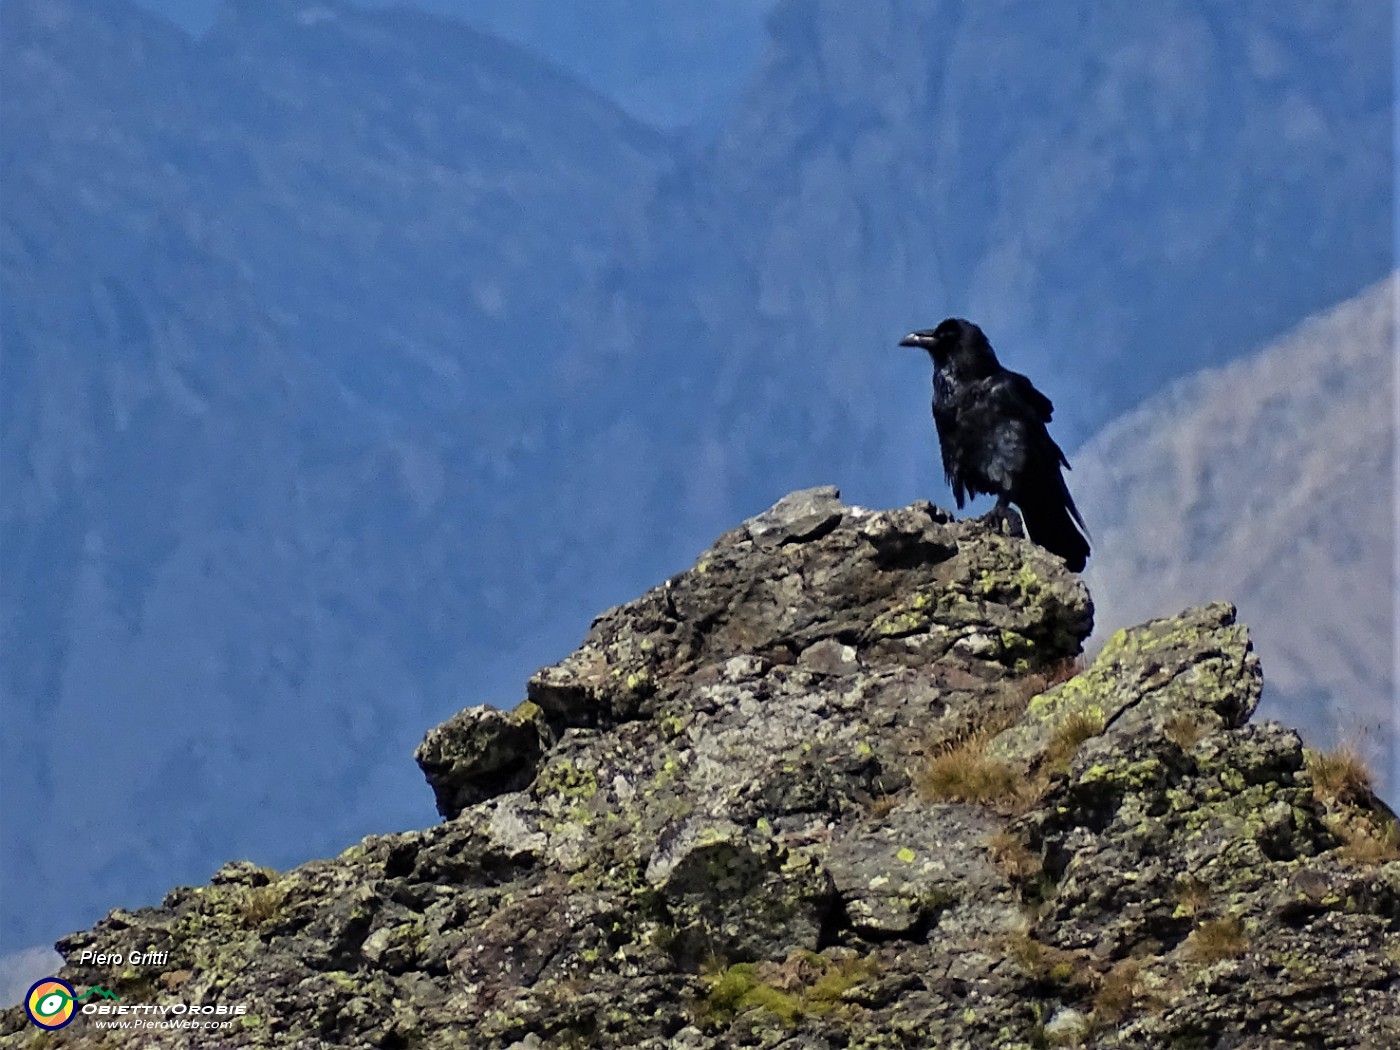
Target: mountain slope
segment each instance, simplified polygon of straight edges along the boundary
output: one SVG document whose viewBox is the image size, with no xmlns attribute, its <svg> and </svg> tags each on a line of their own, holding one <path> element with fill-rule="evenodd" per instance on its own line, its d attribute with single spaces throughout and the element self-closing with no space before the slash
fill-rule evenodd
<svg viewBox="0 0 1400 1050">
<path fill-rule="evenodd" d="M 662 128 L 713 130 L 721 120 L 762 45 L 764 17 L 775 0 L 678 0 L 660 6 L 643 0 L 410 0 L 355 0 L 361 6 L 387 7 L 410 6 L 462 21 L 535 52 L 608 97 L 645 122 Z M 135 0 L 198 35 L 213 23 L 220 0 Z"/>
<path fill-rule="evenodd" d="M 644 368 L 671 332 L 687 333 L 664 384 L 668 405 L 695 394 L 713 407 L 693 424 L 696 444 L 723 447 L 724 481 L 712 526 L 786 488 L 839 476 L 854 495 L 873 501 L 926 489 L 935 473 L 908 451 L 929 445 L 914 399 L 894 401 L 914 370 L 891 346 L 907 330 L 957 313 L 981 322 L 1012 365 L 1048 382 L 1065 442 L 1076 443 L 1170 379 L 1262 345 L 1308 314 L 1339 301 L 1391 267 L 1390 5 L 1256 0 L 1222 9 L 1197 0 L 1138 6 L 1088 2 L 1035 6 L 961 2 L 800 0 L 781 5 L 772 21 L 772 42 L 734 120 L 711 151 L 661 181 L 626 253 L 598 296 L 608 312 L 596 324 L 631 367 Z"/>
<path fill-rule="evenodd" d="M 1250 621 L 1268 670 L 1266 704 L 1320 741 L 1347 739 L 1362 747 L 1383 771 L 1394 755 L 1396 610 L 1393 577 L 1395 562 L 1395 307 L 1400 283 L 1394 276 L 1308 321 L 1267 350 L 1184 380 L 1107 427 L 1072 458 L 1074 492 L 1095 533 L 1095 553 L 1087 574 L 1104 624 L 1131 621 L 1230 594 Z"/>
<path fill-rule="evenodd" d="M 196 877 L 229 848 L 268 858 L 331 851 L 397 812 L 404 823 L 431 811 L 386 761 L 385 741 L 409 745 L 417 724 L 459 704 L 464 681 L 489 690 L 494 660 L 510 656 L 520 630 L 581 588 L 563 581 L 523 594 L 513 580 L 520 523 L 553 514 L 545 494 L 516 491 L 522 475 L 546 487 L 562 470 L 541 461 L 556 351 L 575 294 L 634 185 L 664 159 L 662 140 L 529 55 L 462 27 L 405 12 L 372 14 L 332 5 L 233 4 L 199 43 L 124 3 L 19 0 L 0 7 L 4 120 L 0 420 L 0 648 L 3 652 L 5 884 L 33 887 L 25 909 L 8 893 L 0 943 L 33 944 L 90 914 L 118 886 L 138 899 L 165 884 L 172 868 Z M 269 816 L 297 804 L 327 817 L 305 838 Z M 548 580 L 559 543 L 534 536 L 535 579 Z M 565 646 L 548 627 L 532 644 Z"/>
</svg>

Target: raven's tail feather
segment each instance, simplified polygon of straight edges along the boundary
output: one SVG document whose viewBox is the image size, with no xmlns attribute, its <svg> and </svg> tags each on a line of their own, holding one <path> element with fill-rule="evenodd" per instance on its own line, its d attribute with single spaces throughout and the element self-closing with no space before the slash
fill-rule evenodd
<svg viewBox="0 0 1400 1050">
<path fill-rule="evenodd" d="M 1069 569 L 1076 573 L 1084 570 L 1090 551 L 1087 529 L 1061 477 L 1058 491 L 1038 494 L 1021 502 L 1020 507 L 1027 534 L 1032 541 L 1064 559 Z"/>
</svg>

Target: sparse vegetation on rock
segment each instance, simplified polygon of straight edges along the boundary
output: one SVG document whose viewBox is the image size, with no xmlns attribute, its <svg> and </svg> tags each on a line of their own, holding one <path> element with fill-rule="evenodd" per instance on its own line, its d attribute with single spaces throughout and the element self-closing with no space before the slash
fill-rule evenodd
<svg viewBox="0 0 1400 1050">
<path fill-rule="evenodd" d="M 843 505 L 831 489 L 795 494 L 721 538 L 691 569 L 596 620 L 579 650 L 530 679 L 527 704 L 511 712 L 472 708 L 430 733 L 418 756 L 447 821 L 424 830 L 372 837 L 339 855 L 280 874 L 240 862 L 224 866 L 207 886 L 172 890 L 159 908 L 119 912 L 61 942 L 68 981 L 112 988 L 128 1002 L 246 1003 L 248 1014 L 218 1036 L 225 1047 L 802 1048 L 1278 1047 L 1373 1048 L 1400 1044 L 1400 873 L 1393 819 L 1349 762 L 1308 753 L 1289 728 L 1250 720 L 1259 696 L 1261 668 L 1231 607 L 1219 603 L 1118 632 L 1089 667 L 1074 664 L 1092 617 L 1085 586 L 1041 549 L 921 503 L 881 513 Z M 82 949 L 168 951 L 167 966 L 141 969 L 76 965 Z M 16 1009 L 0 1015 L 0 1047 L 28 1045 L 33 1031 Z M 142 1046 L 200 1047 L 202 1032 L 151 1030 Z M 102 1046 L 103 1035 L 81 1017 L 60 1035 L 61 1045 Z"/>
</svg>

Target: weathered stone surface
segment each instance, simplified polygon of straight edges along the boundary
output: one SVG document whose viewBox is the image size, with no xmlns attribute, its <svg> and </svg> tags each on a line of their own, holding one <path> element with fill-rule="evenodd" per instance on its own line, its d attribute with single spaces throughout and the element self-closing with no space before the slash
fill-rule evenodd
<svg viewBox="0 0 1400 1050">
<path fill-rule="evenodd" d="M 786 957 L 799 950 L 815 951 L 836 898 L 830 874 L 809 851 L 783 849 L 759 829 L 749 830 L 729 821 L 714 823 L 692 819 L 659 844 L 649 861 L 645 876 L 656 889 L 676 931 L 670 954 L 679 962 L 697 965 L 713 955 L 737 962 Z"/>
<path fill-rule="evenodd" d="M 532 780 L 549 735 L 538 706 L 527 702 L 509 712 L 485 706 L 468 708 L 429 732 L 414 754 L 434 793 L 439 813 L 450 820 L 465 807 L 507 791 L 521 789 Z"/>
<path fill-rule="evenodd" d="M 882 821 L 856 823 L 833 840 L 825 860 L 844 904 L 846 920 L 854 934 L 877 942 L 897 937 L 912 940 L 955 937 L 969 941 L 1024 927 L 1019 898 L 1006 876 L 994 866 L 986 843 L 1000 825 L 995 816 L 977 805 L 910 803 L 896 808 Z"/>
<path fill-rule="evenodd" d="M 126 1005 L 244 1004 L 249 1012 L 221 1032 L 145 1029 L 140 1046 L 487 1048 L 804 1048 L 1277 1047 L 1372 1048 L 1400 1046 L 1400 875 L 1389 814 L 1361 787 L 1321 800 L 1300 740 L 1282 725 L 1251 723 L 1261 670 L 1229 606 L 1213 605 L 1119 633 L 1087 671 L 1072 666 L 1092 619 L 1087 591 L 1055 558 L 987 522 L 957 522 L 925 503 L 880 513 L 846 506 L 828 489 L 797 493 L 723 537 L 686 572 L 595 621 L 580 650 L 530 679 L 529 702 L 514 712 L 472 708 L 430 732 L 417 754 L 448 822 L 429 829 L 368 838 L 337 857 L 282 873 L 231 863 L 203 887 L 174 889 L 158 908 L 116 913 L 60 943 L 68 981 L 113 989 Z M 962 776 L 991 772 L 981 803 L 940 796 L 933 763 L 963 763 Z M 163 966 L 78 965 L 82 949 L 168 952 Z M 119 1046 L 84 1016 L 49 1040 L 52 1045 Z M 22 1012 L 0 1013 L 0 1046 L 31 1045 Z M 1346 838 L 1360 824 L 1376 832 L 1365 850 Z"/>
<path fill-rule="evenodd" d="M 1257 708 L 1261 687 L 1261 672 L 1244 627 L 1236 622 L 1234 608 L 1224 602 L 1190 610 L 1172 619 L 1154 621 L 1113 634 L 1089 669 L 1032 699 L 1023 718 L 992 741 L 988 752 L 1027 772 L 1043 764 L 1058 732 L 1071 718 L 1093 718 L 1102 723 L 1095 746 L 1116 750 L 1142 739 L 1159 739 L 1172 733 L 1203 734 L 1215 729 L 1241 726 Z"/>
</svg>

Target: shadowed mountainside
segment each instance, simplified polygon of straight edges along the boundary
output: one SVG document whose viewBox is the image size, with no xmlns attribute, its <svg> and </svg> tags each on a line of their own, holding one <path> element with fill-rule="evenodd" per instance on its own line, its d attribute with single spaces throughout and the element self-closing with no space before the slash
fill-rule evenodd
<svg viewBox="0 0 1400 1050">
<path fill-rule="evenodd" d="M 1392 267 L 1391 8 L 1382 2 L 1283 3 L 1251 0 L 1224 9 L 1196 0 L 1140 5 L 1075 2 L 1015 8 L 966 0 L 900 0 L 856 5 L 837 0 L 795 0 L 776 9 L 772 41 L 734 119 L 711 149 L 661 177 L 597 301 L 600 344 L 656 376 L 659 414 L 705 390 L 707 410 L 691 420 L 706 469 L 684 479 L 696 502 L 723 508 L 712 529 L 742 512 L 749 478 L 772 479 L 783 490 L 837 475 L 852 494 L 914 492 L 909 450 L 928 443 L 917 416 L 880 412 L 909 373 L 889 347 L 903 333 L 953 314 L 977 320 L 1016 369 L 1049 383 L 1063 444 L 1071 447 L 1172 379 L 1252 350 L 1383 276 Z M 683 332 L 687 353 L 662 368 L 651 355 Z M 756 432 L 764 439 L 735 442 L 728 435 Z"/>
<path fill-rule="evenodd" d="M 564 464 L 539 457 L 554 420 L 520 405 L 550 398 L 552 359 L 531 333 L 569 331 L 570 301 L 633 187 L 666 155 L 662 140 L 530 55 L 462 27 L 406 12 L 376 15 L 328 6 L 234 4 L 199 42 L 121 2 L 22 0 L 0 6 L 4 114 L 0 412 L 0 684 L 7 720 L 3 763 L 4 882 L 32 887 L 26 908 L 4 907 L 3 944 L 32 944 L 104 905 L 114 885 L 133 902 L 160 891 L 173 869 L 201 878 L 229 848 L 287 862 L 355 840 L 371 827 L 429 820 L 386 755 L 413 742 L 416 726 L 460 705 L 465 681 L 490 691 L 492 666 L 526 642 L 519 624 L 546 622 L 577 594 L 574 622 L 586 616 L 589 585 L 564 564 L 572 544 L 601 548 L 600 514 L 571 514 L 569 537 L 535 526 L 534 588 L 517 586 L 520 525 L 549 521 L 567 484 Z M 100 774 L 107 819 L 75 828 Z M 292 801 L 323 818 L 297 832 L 275 819 Z M 566 651 L 562 627 L 532 630 L 528 644 Z"/>
</svg>

